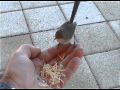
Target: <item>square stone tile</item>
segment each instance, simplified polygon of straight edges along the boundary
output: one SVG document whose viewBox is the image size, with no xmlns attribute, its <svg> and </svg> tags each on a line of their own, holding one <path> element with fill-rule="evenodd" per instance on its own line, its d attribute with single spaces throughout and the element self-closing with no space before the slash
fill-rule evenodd
<svg viewBox="0 0 120 90">
<path fill-rule="evenodd" d="M 35 45 L 36 46 L 40 48 L 42 50 L 48 49 L 49 48 L 57 44 L 57 42 L 58 41 L 54 40 L 55 36 L 54 38 L 56 30 L 53 31 L 48 31 L 44 32 L 34 33 L 30 36 L 32 36 L 33 42 Z"/>
<path fill-rule="evenodd" d="M 78 25 L 86 24 L 91 23 L 104 21 L 104 19 L 102 15 L 101 14 L 92 1 L 88 1 L 84 2 L 80 2 L 80 4 L 78 10 L 76 14 L 75 20 L 73 21 L 76 21 Z M 73 3 L 71 4 L 67 4 L 61 5 L 61 6 L 63 10 L 63 11 L 68 19 L 70 19 L 72 12 L 74 3 L 73 5 Z"/>
<path fill-rule="evenodd" d="M 120 69 L 120 49 L 118 50 L 116 50 L 102 53 L 91 55 L 90 55 L 86 57 L 88 62 L 89 62 L 91 68 L 94 73 L 94 74 L 97 79 L 99 83 L 101 88 L 105 88 L 106 89 L 114 87 L 120 85 L 119 81 L 119 77 L 120 73 L 119 75 Z"/>
<path fill-rule="evenodd" d="M 96 89 L 98 89 L 98 87 L 94 78 L 84 58 L 84 56 L 81 60 L 80 65 L 77 71 L 73 76 L 69 82 L 68 82 L 64 88 L 65 89 L 93 89 L 91 88 Z"/>
<path fill-rule="evenodd" d="M 120 20 L 116 20 L 118 21 L 110 21 L 109 24 L 110 24 L 112 28 L 116 33 L 120 40 Z"/>
<path fill-rule="evenodd" d="M 21 1 L 22 5 L 24 9 L 33 8 L 45 6 L 52 5 L 57 5 L 56 1 Z"/>
<path fill-rule="evenodd" d="M 13 2 L 9 1 L 0 1 L 0 12 L 4 12 L 16 10 L 20 10 L 21 8 L 19 1 L 11 1 Z"/>
<path fill-rule="evenodd" d="M 65 20 L 58 6 L 53 6 L 51 7 L 37 8 L 38 9 L 25 10 L 25 14 L 28 21 L 29 26 L 32 32 L 51 29 L 57 28 L 62 25 L 65 21 Z"/>
<path fill-rule="evenodd" d="M 74 1 L 58 1 L 59 4 L 63 4 L 70 3 L 74 3 Z"/>
<path fill-rule="evenodd" d="M 32 44 L 30 39 L 29 35 L 21 35 L 23 36 L 18 36 L 6 38 L 0 39 L 1 44 L 0 45 L 0 61 L 3 61 L 1 63 L 2 69 L 4 69 L 6 64 L 7 64 L 8 61 L 10 56 L 11 56 L 11 54 L 23 44 Z"/>
<path fill-rule="evenodd" d="M 109 20 L 120 19 L 120 2 L 118 1 L 95 1 L 96 4 L 100 10 L 103 14 L 106 19 Z"/>
<path fill-rule="evenodd" d="M 8 36 L 17 35 L 25 33 L 28 33 L 29 32 L 26 24 L 25 21 L 22 11 L 17 11 L 13 12 L 0 14 L 0 23 L 1 21 L 0 26 L 0 37 L 4 37 Z"/>
<path fill-rule="evenodd" d="M 76 28 L 76 32 L 75 32 L 78 42 L 82 48 L 83 48 L 84 52 L 85 55 L 97 52 L 100 52 L 108 50 L 113 49 L 120 47 L 120 43 L 119 41 L 113 33 L 109 26 L 105 23 L 96 23 L 98 24 L 93 24 L 81 26 L 79 26 Z"/>
</svg>

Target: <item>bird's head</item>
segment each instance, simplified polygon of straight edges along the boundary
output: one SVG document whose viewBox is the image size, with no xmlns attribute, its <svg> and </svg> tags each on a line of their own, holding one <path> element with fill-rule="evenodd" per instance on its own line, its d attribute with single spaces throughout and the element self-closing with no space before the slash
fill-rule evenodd
<svg viewBox="0 0 120 90">
<path fill-rule="evenodd" d="M 55 40 L 57 40 L 57 42 L 62 43 L 64 41 L 63 32 L 62 30 L 58 30 L 55 34 Z"/>
</svg>

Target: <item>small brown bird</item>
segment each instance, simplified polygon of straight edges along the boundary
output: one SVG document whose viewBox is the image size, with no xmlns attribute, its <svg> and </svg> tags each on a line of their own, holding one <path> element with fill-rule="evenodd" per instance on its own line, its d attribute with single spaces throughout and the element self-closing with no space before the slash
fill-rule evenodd
<svg viewBox="0 0 120 90">
<path fill-rule="evenodd" d="M 69 43 L 73 36 L 75 31 L 75 29 L 77 25 L 76 22 L 73 23 L 73 20 L 74 20 L 77 10 L 79 6 L 80 1 L 76 1 L 74 3 L 73 11 L 72 12 L 70 20 L 68 22 L 66 22 L 58 29 L 55 35 L 55 39 L 59 42 L 59 44 L 66 44 L 66 43 Z M 74 44 L 75 44 L 75 41 L 74 41 Z M 75 40 L 75 39 L 74 39 Z"/>
<path fill-rule="evenodd" d="M 61 44 L 65 44 L 69 43 L 73 36 L 75 31 L 76 25 L 77 25 L 76 22 L 74 23 L 67 22 L 63 24 L 57 31 L 55 35 L 55 39 Z"/>
</svg>

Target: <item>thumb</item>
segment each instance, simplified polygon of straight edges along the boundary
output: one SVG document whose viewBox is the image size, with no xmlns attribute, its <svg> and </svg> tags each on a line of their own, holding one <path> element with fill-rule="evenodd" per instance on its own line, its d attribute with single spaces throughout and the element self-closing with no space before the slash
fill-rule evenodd
<svg viewBox="0 0 120 90">
<path fill-rule="evenodd" d="M 17 54 L 21 54 L 26 56 L 31 59 L 32 59 L 38 56 L 41 52 L 42 51 L 38 48 L 34 46 L 27 44 L 25 44 L 21 46 L 16 52 Z"/>
<path fill-rule="evenodd" d="M 41 49 L 33 46 L 31 48 L 31 58 L 35 58 L 39 56 L 41 52 Z"/>
</svg>

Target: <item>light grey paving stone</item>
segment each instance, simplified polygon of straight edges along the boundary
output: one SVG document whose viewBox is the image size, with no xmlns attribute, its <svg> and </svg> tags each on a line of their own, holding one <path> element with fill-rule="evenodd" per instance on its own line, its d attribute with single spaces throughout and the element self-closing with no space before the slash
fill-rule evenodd
<svg viewBox="0 0 120 90">
<path fill-rule="evenodd" d="M 63 4 L 72 3 L 75 1 L 58 1 L 59 4 Z"/>
<path fill-rule="evenodd" d="M 79 26 L 76 28 L 76 32 L 75 32 L 78 42 L 82 48 L 83 48 L 84 52 L 85 55 L 94 53 L 99 52 L 100 52 L 108 50 L 115 49 L 120 47 L 120 43 L 119 41 L 113 33 L 109 26 L 105 23 L 96 23 L 98 24 L 93 24 L 89 25 Z"/>
<path fill-rule="evenodd" d="M 22 5 L 24 9 L 33 8 L 45 6 L 52 5 L 57 5 L 56 1 L 21 1 Z"/>
<path fill-rule="evenodd" d="M 30 39 L 29 35 L 24 35 L 20 36 L 12 37 L 0 39 L 1 44 L 0 45 L 0 61 L 2 61 L 1 66 L 3 67 L 0 69 L 4 69 L 9 60 L 10 57 L 12 53 L 22 45 L 25 44 L 32 44 Z"/>
<path fill-rule="evenodd" d="M 32 32 L 44 30 L 52 29 L 57 28 L 62 25 L 65 21 L 65 20 L 59 8 L 57 7 L 59 6 L 51 6 L 53 7 L 48 7 L 40 8 L 29 10 L 25 10 L 25 14 L 28 21 L 29 27 L 30 27 Z"/>
<path fill-rule="evenodd" d="M 0 37 L 4 37 L 9 36 L 22 34 L 27 33 L 29 32 L 27 26 L 25 22 L 25 20 L 23 16 L 23 13 L 20 11 L 17 11 L 13 12 L 0 14 Z"/>
<path fill-rule="evenodd" d="M 109 24 L 110 24 L 112 28 L 115 32 L 119 38 L 120 40 L 120 20 L 116 20 L 118 21 L 110 21 Z"/>
<path fill-rule="evenodd" d="M 48 48 L 53 46 L 57 44 L 57 42 L 58 41 L 54 40 L 55 36 L 54 38 L 56 30 L 54 31 L 48 31 L 44 32 L 34 33 L 31 35 L 33 40 L 33 42 L 35 45 L 36 46 L 40 48 L 42 50 L 48 49 Z"/>
<path fill-rule="evenodd" d="M 73 76 L 70 81 L 66 84 L 64 88 L 67 89 L 92 89 L 93 88 L 94 89 L 98 89 L 97 83 L 96 82 L 87 64 L 84 58 L 84 56 L 81 60 L 80 65 L 77 71 Z"/>
<path fill-rule="evenodd" d="M 21 8 L 19 1 L 11 1 L 13 2 L 9 1 L 0 1 L 0 13 L 3 12 L 11 11 L 16 10 L 20 10 Z"/>
<path fill-rule="evenodd" d="M 102 53 L 91 55 L 90 55 L 86 57 L 88 62 L 89 62 L 91 68 L 94 74 L 98 81 L 101 88 L 105 88 L 106 89 L 114 87 L 120 85 L 119 81 L 120 73 L 120 49 L 118 50 L 116 50 Z"/>
<path fill-rule="evenodd" d="M 96 4 L 100 10 L 103 14 L 106 19 L 109 20 L 120 19 L 120 2 L 118 1 L 95 1 Z"/>
<path fill-rule="evenodd" d="M 75 20 L 73 21 L 76 21 L 78 25 L 86 24 L 91 23 L 99 22 L 104 21 L 104 19 L 102 15 L 101 14 L 92 1 L 87 1 L 85 2 L 80 2 L 80 4 L 78 10 L 76 14 Z M 64 14 L 65 12 L 65 17 L 66 15 L 67 19 L 70 19 L 73 7 L 74 4 L 73 3 L 71 4 L 66 4 L 60 6 L 62 7 Z"/>
</svg>

